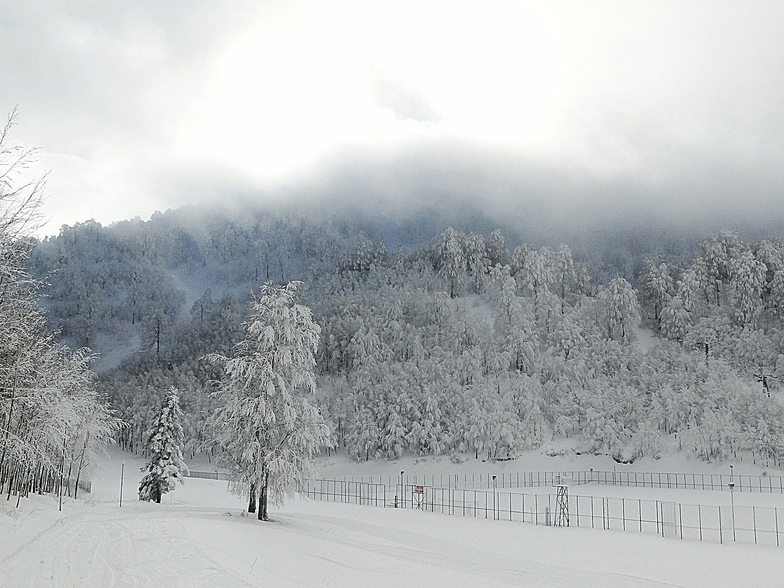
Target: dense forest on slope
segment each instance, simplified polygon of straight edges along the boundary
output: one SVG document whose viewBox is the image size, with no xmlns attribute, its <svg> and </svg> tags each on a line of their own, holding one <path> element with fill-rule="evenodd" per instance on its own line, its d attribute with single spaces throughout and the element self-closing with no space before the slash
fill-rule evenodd
<svg viewBox="0 0 784 588">
<path fill-rule="evenodd" d="M 241 336 L 251 293 L 265 282 L 303 281 L 302 301 L 312 308 L 321 332 L 317 401 L 333 432 L 333 443 L 359 459 L 467 452 L 482 458 L 506 458 L 554 439 L 570 438 L 578 450 L 608 452 L 620 460 L 652 455 L 674 446 L 712 460 L 748 451 L 765 464 L 778 463 L 784 448 L 784 415 L 777 390 L 784 373 L 784 241 L 743 242 L 735 233 L 717 233 L 697 243 L 680 236 L 665 242 L 652 233 L 624 240 L 619 233 L 574 254 L 568 246 L 548 243 L 527 244 L 509 231 L 474 231 L 440 226 L 437 218 L 411 226 L 258 211 L 236 214 L 188 208 L 104 227 L 92 221 L 69 227 L 38 244 L 30 259 L 32 271 L 48 283 L 42 303 L 66 342 L 103 352 L 99 385 L 130 426 L 121 441 L 136 450 L 162 394 L 172 385 L 180 390 L 188 451 L 211 451 L 215 369 L 201 359 L 208 353 L 228 353 Z"/>
</svg>

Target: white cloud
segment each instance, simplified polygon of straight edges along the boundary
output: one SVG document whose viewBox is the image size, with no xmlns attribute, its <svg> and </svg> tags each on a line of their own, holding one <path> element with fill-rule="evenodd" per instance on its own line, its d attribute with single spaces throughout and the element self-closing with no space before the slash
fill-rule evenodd
<svg viewBox="0 0 784 588">
<path fill-rule="evenodd" d="M 41 166 L 52 170 L 47 211 L 54 221 L 50 229 L 93 216 L 104 222 L 204 198 L 227 198 L 233 190 L 249 193 L 272 186 L 298 186 L 305 176 L 316 191 L 343 174 L 372 190 L 389 191 L 385 180 L 399 181 L 409 190 L 432 195 L 434 177 L 454 193 L 470 190 L 500 202 L 547 208 L 553 214 L 592 207 L 636 211 L 657 209 L 704 215 L 707 201 L 718 202 L 729 217 L 753 207 L 783 215 L 781 158 L 784 154 L 784 47 L 779 38 L 784 25 L 784 3 L 758 0 L 739 4 L 728 0 L 679 2 L 602 0 L 491 0 L 480 5 L 436 0 L 369 2 L 361 0 L 234 2 L 138 0 L 100 3 L 9 0 L 0 7 L 0 110 L 21 106 L 16 141 L 42 147 Z M 460 173 L 439 174 L 446 166 Z"/>
</svg>

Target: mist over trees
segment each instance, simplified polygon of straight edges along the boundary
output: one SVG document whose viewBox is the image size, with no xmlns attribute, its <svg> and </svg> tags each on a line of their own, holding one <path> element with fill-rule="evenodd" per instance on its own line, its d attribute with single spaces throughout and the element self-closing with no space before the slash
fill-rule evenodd
<svg viewBox="0 0 784 588">
<path fill-rule="evenodd" d="M 503 229 L 479 233 L 431 224 L 385 230 L 380 220 L 373 227 L 334 216 L 312 217 L 255 209 L 234 213 L 187 208 L 103 227 L 93 222 L 63 228 L 59 236 L 39 242 L 30 259 L 33 272 L 49 281 L 43 304 L 70 344 L 93 342 L 103 354 L 99 384 L 130 426 L 122 432 L 121 444 L 138 452 L 157 391 L 172 385 L 180 389 L 186 454 L 214 451 L 219 367 L 201 359 L 212 352 L 227 357 L 242 339 L 253 303 L 249 294 L 268 282 L 283 285 L 301 279 L 300 297 L 321 329 L 317 353 L 315 402 L 331 430 L 331 443 L 359 459 L 466 452 L 483 459 L 510 459 L 520 452 L 568 437 L 574 450 L 610 453 L 621 461 L 676 448 L 719 460 L 746 450 L 764 464 L 778 463 L 782 449 L 782 412 L 778 390 L 784 369 L 781 314 L 784 310 L 784 248 L 778 239 L 745 242 L 729 231 L 692 241 L 677 233 L 669 241 L 645 232 L 627 242 L 617 236 L 576 252 L 565 244 L 532 244 Z"/>
</svg>

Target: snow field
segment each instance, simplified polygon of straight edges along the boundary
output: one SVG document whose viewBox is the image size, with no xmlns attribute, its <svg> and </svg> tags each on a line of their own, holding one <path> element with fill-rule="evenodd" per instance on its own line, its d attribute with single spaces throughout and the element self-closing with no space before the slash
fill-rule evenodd
<svg viewBox="0 0 784 588">
<path fill-rule="evenodd" d="M 389 587 L 416 586 L 483 587 L 510 586 L 550 587 L 577 586 L 631 587 L 776 586 L 784 574 L 784 552 L 781 548 L 738 544 L 723 545 L 664 539 L 655 535 L 579 528 L 559 528 L 464 517 L 452 517 L 421 511 L 361 506 L 292 499 L 284 507 L 271 510 L 272 523 L 259 523 L 255 518 L 242 516 L 245 503 L 228 493 L 226 482 L 190 478 L 158 504 L 140 503 L 136 498 L 142 460 L 118 453 L 102 463 L 87 501 L 65 500 L 62 514 L 51 496 L 23 499 L 18 510 L 4 500 L 0 509 L 0 583 L 1 587 L 180 586 L 246 587 L 357 586 Z M 125 462 L 124 504 L 118 506 L 121 462 Z M 664 500 L 671 496 L 666 490 L 638 489 Z M 631 488 L 597 487 L 597 491 L 627 492 Z M 708 494 L 729 499 L 726 493 L 699 492 L 700 500 Z"/>
</svg>

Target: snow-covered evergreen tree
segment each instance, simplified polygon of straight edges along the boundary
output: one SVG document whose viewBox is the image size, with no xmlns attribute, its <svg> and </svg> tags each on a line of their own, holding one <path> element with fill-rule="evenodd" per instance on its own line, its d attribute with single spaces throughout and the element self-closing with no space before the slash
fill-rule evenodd
<svg viewBox="0 0 784 588">
<path fill-rule="evenodd" d="M 148 462 L 142 469 L 146 474 L 140 482 L 139 493 L 140 500 L 160 502 L 162 495 L 168 492 L 173 488 L 176 481 L 183 482 L 183 477 L 188 471 L 182 455 L 183 431 L 180 421 L 181 414 L 178 391 L 172 387 L 168 391 L 154 424 L 149 431 L 145 449 L 149 455 Z"/>
</svg>

